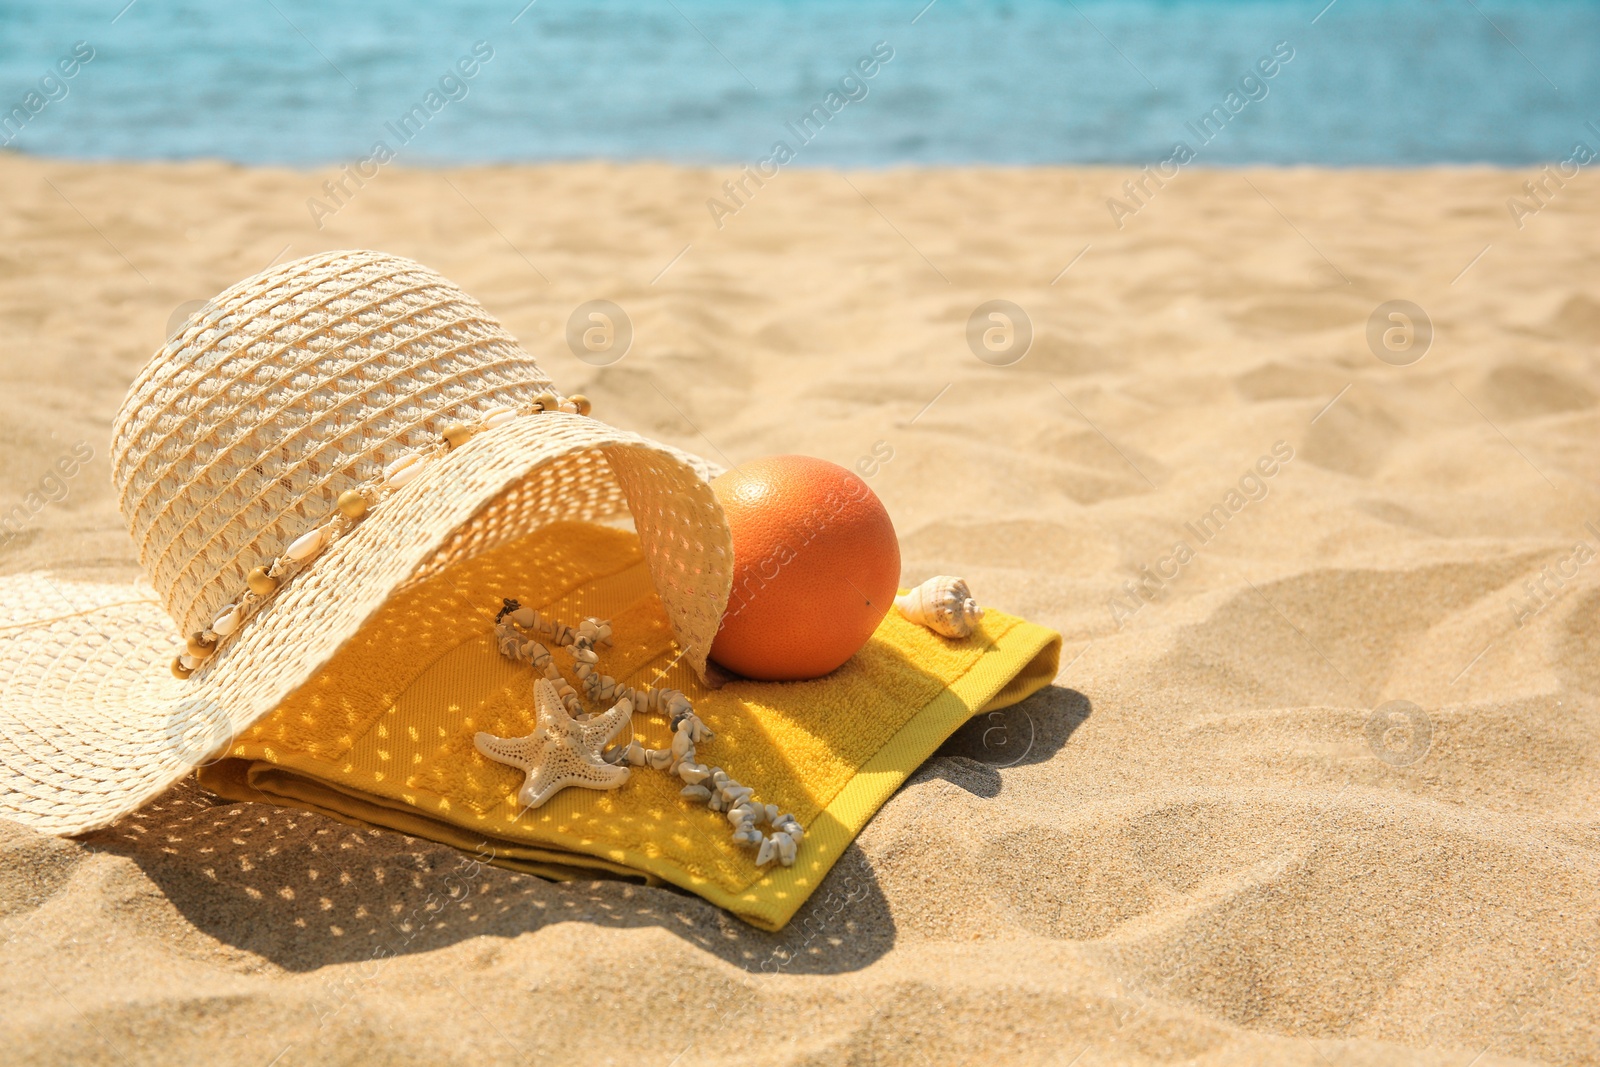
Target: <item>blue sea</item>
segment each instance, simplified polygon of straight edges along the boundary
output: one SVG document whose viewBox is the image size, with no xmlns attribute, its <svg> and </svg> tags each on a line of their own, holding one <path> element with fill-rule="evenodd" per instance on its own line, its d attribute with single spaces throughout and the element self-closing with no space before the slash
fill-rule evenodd
<svg viewBox="0 0 1600 1067">
<path fill-rule="evenodd" d="M 1488 0 L 1168 0 L 963 2 L 959 0 L 800 0 L 757 2 L 560 0 L 412 3 L 240 0 L 236 3 L 0 2 L 0 144 L 23 153 L 89 159 L 219 158 L 247 163 L 314 164 L 362 161 L 381 147 L 409 164 L 587 159 L 758 162 L 785 144 L 799 166 L 873 167 L 922 164 L 1152 163 L 1187 143 L 1201 164 L 1403 165 L 1483 162 L 1515 165 L 1568 157 L 1578 142 L 1600 147 L 1600 3 Z"/>
</svg>

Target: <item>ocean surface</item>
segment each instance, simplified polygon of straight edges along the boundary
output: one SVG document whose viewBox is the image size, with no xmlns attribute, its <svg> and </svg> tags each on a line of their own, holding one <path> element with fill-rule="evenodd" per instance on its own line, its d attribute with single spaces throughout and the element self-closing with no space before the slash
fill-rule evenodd
<svg viewBox="0 0 1600 1067">
<path fill-rule="evenodd" d="M 938 163 L 1146 163 L 1168 158 L 1181 141 L 1201 164 L 1399 165 L 1481 162 L 1515 164 L 1568 158 L 1579 141 L 1600 150 L 1600 2 L 1475 0 L 1147 0 L 971 3 L 958 0 L 882 0 L 715 3 L 704 0 L 385 3 L 248 0 L 225 4 L 127 0 L 14 3 L 0 2 L 0 143 L 17 152 L 80 158 L 220 158 L 249 163 L 314 164 L 363 161 L 381 149 L 410 165 L 595 158 L 760 163 L 784 145 L 793 165 L 870 167 Z"/>
</svg>

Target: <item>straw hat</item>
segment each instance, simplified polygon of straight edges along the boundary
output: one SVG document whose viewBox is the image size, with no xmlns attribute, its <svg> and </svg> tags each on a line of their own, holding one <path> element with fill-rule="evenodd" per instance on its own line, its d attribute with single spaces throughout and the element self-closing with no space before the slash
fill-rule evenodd
<svg viewBox="0 0 1600 1067">
<path fill-rule="evenodd" d="M 113 479 L 150 589 L 52 582 L 43 574 L 0 580 L 0 815 L 52 833 L 73 833 L 107 824 L 163 791 L 311 677 L 394 591 L 556 520 L 617 521 L 631 517 L 683 657 L 701 676 L 731 585 L 731 541 L 708 481 L 718 470 L 702 460 L 577 413 L 587 402 L 560 399 L 537 364 L 476 301 L 437 274 L 409 260 L 372 252 L 336 252 L 285 263 L 218 295 L 159 351 L 136 379 L 112 430 Z M 485 604 L 486 630 L 499 604 Z"/>
</svg>

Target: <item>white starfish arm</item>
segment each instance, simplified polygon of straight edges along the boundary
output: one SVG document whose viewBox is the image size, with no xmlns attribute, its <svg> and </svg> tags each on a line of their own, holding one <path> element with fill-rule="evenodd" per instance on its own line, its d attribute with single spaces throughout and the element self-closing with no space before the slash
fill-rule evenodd
<svg viewBox="0 0 1600 1067">
<path fill-rule="evenodd" d="M 597 752 L 605 747 L 629 722 L 634 707 L 630 700 L 622 699 L 606 712 L 580 724 L 585 746 Z"/>
<path fill-rule="evenodd" d="M 519 800 L 527 808 L 537 808 L 567 786 L 578 786 L 600 790 L 616 789 L 629 779 L 629 768 L 600 763 L 592 764 L 584 760 L 580 769 L 571 764 L 560 766 L 561 761 L 551 760 L 532 770 L 519 793 Z"/>
<path fill-rule="evenodd" d="M 572 718 L 563 704 L 555 685 L 547 679 L 541 678 L 535 682 L 534 691 L 537 723 L 553 734 L 564 731 L 566 725 Z"/>
<path fill-rule="evenodd" d="M 474 735 L 474 745 L 481 754 L 494 761 L 522 768 L 527 768 L 529 753 L 526 738 L 504 738 L 481 731 Z"/>
</svg>

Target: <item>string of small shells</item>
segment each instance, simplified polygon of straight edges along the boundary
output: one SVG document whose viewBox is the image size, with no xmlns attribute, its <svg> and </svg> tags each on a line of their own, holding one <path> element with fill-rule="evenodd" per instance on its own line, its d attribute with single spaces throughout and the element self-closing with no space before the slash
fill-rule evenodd
<svg viewBox="0 0 1600 1067">
<path fill-rule="evenodd" d="M 679 792 L 686 798 L 703 802 L 713 811 L 724 814 L 731 826 L 733 841 L 757 849 L 756 864 L 763 867 L 775 858 L 785 867 L 793 865 L 804 832 L 796 817 L 755 799 L 754 790 L 734 780 L 721 768 L 697 763 L 696 745 L 714 739 L 714 733 L 699 719 L 685 693 L 669 687 L 634 688 L 598 672 L 598 648 L 611 647 L 611 623 L 590 616 L 573 629 L 507 598 L 496 620 L 496 644 L 503 656 L 528 663 L 553 683 L 564 706 L 576 718 L 586 718 L 583 702 L 558 669 L 548 648 L 531 633 L 571 650 L 575 672 L 589 699 L 602 705 L 628 701 L 635 708 L 666 715 L 672 734 L 670 748 L 646 749 L 636 740 L 609 749 L 601 755 L 608 763 L 648 767 L 675 775 L 685 783 Z M 761 825 L 770 825 L 771 833 L 762 833 Z"/>
<path fill-rule="evenodd" d="M 380 507 L 389 496 L 415 479 L 432 460 L 457 448 L 482 431 L 496 428 L 520 416 L 552 410 L 587 416 L 593 408 L 588 398 L 578 393 L 566 399 L 549 390 L 536 397 L 530 413 L 504 405 L 483 413 L 476 421 L 454 423 L 443 428 L 434 443 L 390 461 L 374 478 L 339 494 L 334 512 L 326 521 L 293 540 L 282 554 L 251 570 L 247 576 L 248 591 L 220 611 L 209 626 L 188 636 L 184 650 L 171 663 L 172 674 L 185 680 L 280 588 L 324 550 Z"/>
</svg>

